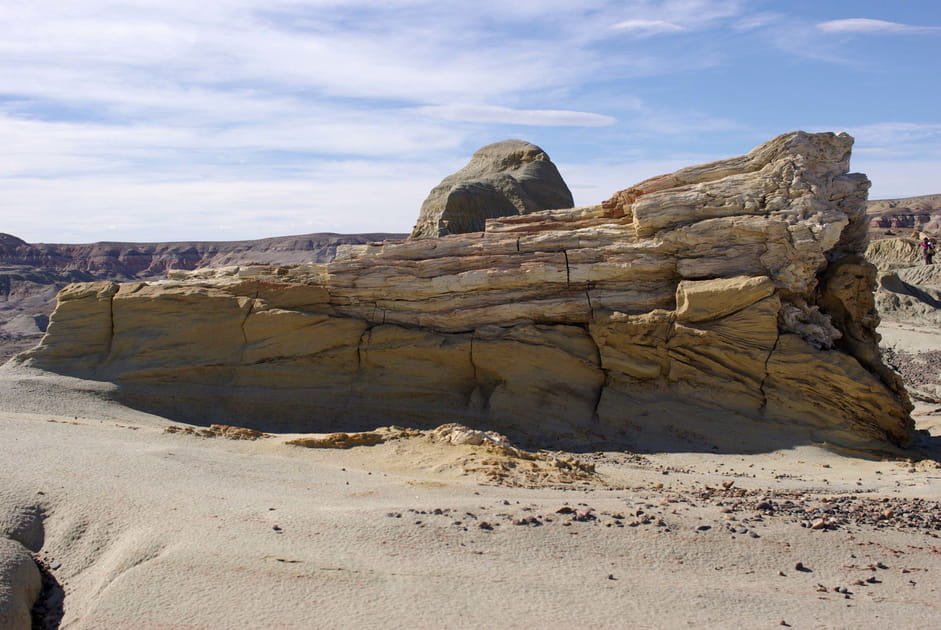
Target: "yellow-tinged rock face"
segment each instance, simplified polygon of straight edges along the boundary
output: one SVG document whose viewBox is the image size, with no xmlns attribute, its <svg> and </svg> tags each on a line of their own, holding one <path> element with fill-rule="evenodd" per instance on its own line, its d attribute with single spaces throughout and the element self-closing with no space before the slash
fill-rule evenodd
<svg viewBox="0 0 941 630">
<path fill-rule="evenodd" d="M 253 426 L 264 430 L 353 431 L 391 423 L 428 428 L 451 422 L 537 439 L 565 439 L 581 445 L 601 439 L 627 439 L 640 447 L 655 434 L 690 440 L 694 448 L 774 448 L 782 442 L 762 443 L 761 436 L 789 434 L 791 442 L 817 440 L 870 449 L 905 443 L 913 436 L 907 394 L 877 353 L 872 293 L 876 275 L 860 260 L 867 179 L 847 173 L 851 140 L 847 135 L 794 133 L 777 138 L 740 157 L 685 169 L 638 184 L 601 205 L 489 219 L 483 232 L 343 248 L 331 264 L 177 274 L 172 281 L 120 286 L 99 283 L 66 287 L 43 343 L 21 359 L 39 367 L 122 383 L 121 391 L 139 404 L 190 419 Z"/>
<path fill-rule="evenodd" d="M 686 322 L 696 322 L 719 319 L 743 309 L 772 294 L 775 288 L 770 278 L 763 276 L 740 276 L 731 278 L 723 278 L 701 281 L 681 281 L 677 287 L 676 296 L 676 314 L 678 320 Z"/>
</svg>

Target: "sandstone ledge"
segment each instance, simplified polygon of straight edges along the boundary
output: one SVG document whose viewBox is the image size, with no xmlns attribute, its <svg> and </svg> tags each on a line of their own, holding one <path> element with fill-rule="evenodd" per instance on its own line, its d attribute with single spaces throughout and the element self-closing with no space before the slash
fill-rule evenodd
<svg viewBox="0 0 941 630">
<path fill-rule="evenodd" d="M 486 232 L 340 247 L 334 262 L 286 267 L 261 266 L 188 274 L 153 283 L 87 283 L 64 288 L 44 342 L 19 359 L 40 368 L 120 383 L 127 398 L 193 420 L 244 424 L 267 430 L 339 431 L 393 423 L 429 427 L 453 421 L 530 438 L 560 438 L 582 443 L 619 436 L 643 444 L 647 432 L 692 433 L 726 449 L 739 447 L 738 437 L 758 427 L 799 428 L 804 438 L 866 449 L 908 444 L 913 432 L 908 398 L 897 376 L 883 365 L 877 347 L 873 268 L 860 257 L 865 246 L 867 178 L 847 173 L 852 139 L 846 135 L 791 133 L 763 144 L 745 156 L 689 168 L 635 185 L 600 205 L 487 220 Z"/>
</svg>

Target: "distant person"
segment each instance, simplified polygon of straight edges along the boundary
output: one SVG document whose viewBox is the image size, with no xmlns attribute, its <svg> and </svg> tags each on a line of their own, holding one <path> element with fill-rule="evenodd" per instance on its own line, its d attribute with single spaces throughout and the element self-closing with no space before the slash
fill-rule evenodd
<svg viewBox="0 0 941 630">
<path fill-rule="evenodd" d="M 919 244 L 923 251 L 924 258 L 926 266 L 933 264 L 933 258 L 935 251 L 935 247 L 933 242 L 929 239 L 926 235 Z"/>
</svg>

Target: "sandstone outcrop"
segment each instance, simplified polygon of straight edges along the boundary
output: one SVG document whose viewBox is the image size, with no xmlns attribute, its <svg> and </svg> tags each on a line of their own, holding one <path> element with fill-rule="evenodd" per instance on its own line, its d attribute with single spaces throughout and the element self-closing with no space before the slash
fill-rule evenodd
<svg viewBox="0 0 941 630">
<path fill-rule="evenodd" d="M 172 270 L 190 270 L 248 263 L 289 265 L 310 262 L 325 262 L 333 258 L 337 247 L 342 244 L 365 243 L 385 238 L 395 238 L 405 235 L 383 234 L 338 235 L 329 233 L 270 238 L 247 241 L 212 242 L 57 244 L 30 244 L 12 235 L 0 233 L 0 363 L 16 353 L 34 345 L 45 330 L 59 290 L 70 283 L 103 280 L 121 281 L 161 278 Z"/>
<path fill-rule="evenodd" d="M 40 593 L 41 583 L 40 574 L 32 558 L 24 546 L 16 541 L 0 536 L 0 626 L 6 630 L 29 630 L 31 626 L 30 609 Z"/>
<path fill-rule="evenodd" d="M 520 140 L 507 140 L 486 146 L 476 151 L 467 165 L 457 172 L 447 177 L 433 189 L 422 205 L 418 219 L 410 238 L 424 238 L 471 232 L 483 231 L 487 219 L 529 213 L 540 210 L 573 207 L 572 195 L 555 166 L 544 151 L 536 145 Z"/>
<path fill-rule="evenodd" d="M 786 440 L 830 442 L 864 449 L 908 444 L 913 434 L 909 400 L 896 375 L 882 364 L 875 333 L 874 270 L 865 260 L 867 178 L 847 172 L 852 141 L 848 135 L 792 133 L 773 139 L 741 157 L 691 167 L 637 184 L 597 206 L 550 210 L 488 220 L 484 232 L 341 247 L 334 262 L 286 267 L 261 266 L 178 275 L 161 282 L 77 284 L 63 289 L 44 342 L 18 360 L 41 368 L 119 383 L 124 400 L 192 421 L 236 423 L 258 429 L 312 432 L 355 431 L 392 423 L 427 429 L 450 421 L 530 440 L 549 439 L 583 445 L 616 438 L 651 448 L 659 436 L 722 449 L 774 448 Z"/>
</svg>

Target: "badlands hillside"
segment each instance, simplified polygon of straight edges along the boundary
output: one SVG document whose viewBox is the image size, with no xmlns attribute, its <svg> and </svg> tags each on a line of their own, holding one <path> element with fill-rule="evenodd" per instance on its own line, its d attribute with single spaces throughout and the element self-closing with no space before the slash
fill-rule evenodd
<svg viewBox="0 0 941 630">
<path fill-rule="evenodd" d="M 925 232 L 935 235 L 941 234 L 941 193 L 907 198 L 876 200 L 872 200 L 867 203 L 867 214 L 870 220 L 871 240 L 889 237 L 909 237 L 914 233 Z"/>
</svg>

